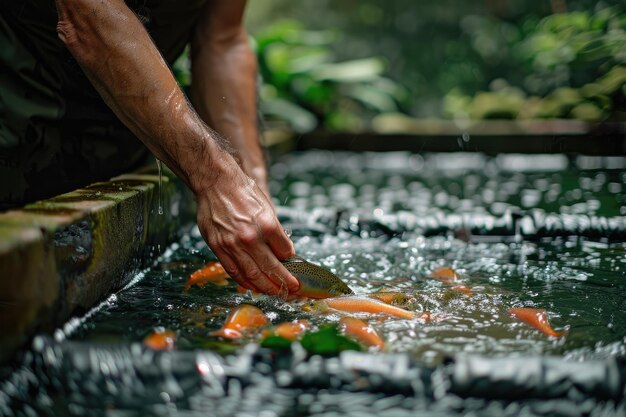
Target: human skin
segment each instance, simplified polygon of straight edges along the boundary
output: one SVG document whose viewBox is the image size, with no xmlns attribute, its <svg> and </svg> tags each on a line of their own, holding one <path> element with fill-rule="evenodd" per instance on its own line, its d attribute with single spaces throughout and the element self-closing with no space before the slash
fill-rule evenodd
<svg viewBox="0 0 626 417">
<path fill-rule="evenodd" d="M 252 290 L 272 294 L 297 292 L 299 285 L 279 261 L 293 255 L 295 249 L 277 219 L 271 201 L 257 182 L 244 172 L 236 160 L 227 150 L 228 146 L 202 119 L 189 104 L 173 77 L 169 68 L 139 20 L 122 0 L 55 0 L 59 18 L 57 30 L 59 36 L 105 101 L 120 119 L 157 157 L 168 165 L 190 188 L 196 196 L 198 225 L 203 237 L 217 256 L 227 273 L 241 285 Z M 234 147 L 247 146 L 251 140 L 235 127 L 223 127 L 237 124 L 237 118 L 246 116 L 248 108 L 235 112 L 232 108 L 244 103 L 251 93 L 240 93 L 223 87 L 228 97 L 243 97 L 242 101 L 234 100 L 230 110 L 226 109 L 222 121 L 219 110 L 205 110 L 213 104 L 211 98 L 200 100 L 206 103 L 200 105 L 207 117 L 215 118 L 229 136 Z M 212 13 L 226 13 L 225 19 L 236 21 L 223 6 L 216 6 Z M 203 62 L 221 62 L 218 56 Z M 253 159 L 241 164 L 247 166 L 253 165 Z M 219 56 L 219 48 L 211 50 Z M 193 77 L 202 77 L 198 70 Z M 218 0 L 214 3 L 227 3 Z"/>
<path fill-rule="evenodd" d="M 244 172 L 256 181 L 257 185 L 269 196 L 267 185 L 267 173 L 264 155 L 260 143 L 257 125 L 256 94 L 257 61 L 250 46 L 248 37 L 242 22 L 246 0 L 210 1 L 204 9 L 191 43 L 192 79 L 192 101 L 197 112 L 206 122 L 226 138 L 235 151 L 235 155 Z"/>
</svg>

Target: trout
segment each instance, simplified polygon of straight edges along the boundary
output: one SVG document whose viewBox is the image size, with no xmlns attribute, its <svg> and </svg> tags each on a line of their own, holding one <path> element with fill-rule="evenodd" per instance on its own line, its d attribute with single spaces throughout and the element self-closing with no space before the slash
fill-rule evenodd
<svg viewBox="0 0 626 417">
<path fill-rule="evenodd" d="M 329 308 L 342 311 L 357 313 L 384 314 L 405 319 L 413 319 L 417 318 L 427 321 L 431 321 L 430 312 L 423 312 L 419 314 L 383 302 L 372 298 L 360 296 L 344 296 L 346 297 L 328 298 L 323 301 L 319 301 L 317 307 L 322 309 Z"/>
<path fill-rule="evenodd" d="M 297 256 L 293 256 L 282 262 L 286 269 L 301 283 L 296 295 L 309 298 L 320 299 L 340 296 L 341 295 L 353 294 L 353 292 L 339 277 L 327 270 L 317 265 L 311 263 Z"/>
</svg>

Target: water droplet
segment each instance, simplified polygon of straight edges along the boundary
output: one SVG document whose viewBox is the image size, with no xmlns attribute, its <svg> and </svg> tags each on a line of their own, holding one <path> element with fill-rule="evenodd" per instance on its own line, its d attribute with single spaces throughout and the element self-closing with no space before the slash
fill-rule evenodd
<svg viewBox="0 0 626 417">
<path fill-rule="evenodd" d="M 159 181 L 158 186 L 158 213 L 159 215 L 163 215 L 162 197 L 162 161 L 157 158 L 156 157 L 156 161 L 158 170 Z"/>
</svg>

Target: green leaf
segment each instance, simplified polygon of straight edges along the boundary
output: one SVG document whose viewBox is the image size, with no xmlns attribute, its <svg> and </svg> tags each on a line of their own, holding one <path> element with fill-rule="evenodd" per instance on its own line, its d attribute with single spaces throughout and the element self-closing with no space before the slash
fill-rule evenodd
<svg viewBox="0 0 626 417">
<path fill-rule="evenodd" d="M 361 59 L 332 64 L 321 65 L 311 72 L 313 78 L 319 81 L 350 82 L 355 82 L 370 81 L 375 79 L 384 72 L 385 67 L 384 62 L 379 58 L 374 57 L 372 58 Z"/>
<path fill-rule="evenodd" d="M 362 347 L 358 343 L 351 340 L 340 334 L 337 327 L 334 325 L 322 326 L 317 332 L 310 333 L 306 333 L 302 339 L 301 343 L 305 350 L 312 354 L 317 354 L 325 356 L 334 356 L 345 350 L 352 350 L 361 351 Z"/>
<path fill-rule="evenodd" d="M 299 106 L 288 101 L 279 98 L 276 98 L 261 102 L 261 109 L 264 114 L 271 115 L 286 121 L 290 124 L 294 131 L 298 133 L 305 133 L 314 129 L 317 125 L 317 119 L 313 114 Z"/>
<path fill-rule="evenodd" d="M 366 106 L 380 113 L 396 111 L 397 110 L 397 106 L 392 96 L 386 92 L 380 90 L 369 84 L 365 85 L 359 84 L 354 84 L 345 89 L 346 95 L 360 102 Z"/>
<path fill-rule="evenodd" d="M 282 350 L 289 349 L 292 343 L 292 341 L 279 336 L 274 335 L 270 335 L 263 340 L 261 344 L 262 347 L 273 349 Z"/>
</svg>

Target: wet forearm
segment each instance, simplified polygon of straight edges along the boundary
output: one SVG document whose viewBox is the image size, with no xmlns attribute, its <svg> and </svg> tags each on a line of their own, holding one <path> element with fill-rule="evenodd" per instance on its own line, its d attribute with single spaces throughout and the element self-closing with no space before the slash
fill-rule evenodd
<svg viewBox="0 0 626 417">
<path fill-rule="evenodd" d="M 146 145 L 155 155 L 161 159 L 194 189 L 211 179 L 198 172 L 197 166 L 210 166 L 216 163 L 215 153 L 223 152 L 210 132 L 189 105 L 174 79 L 167 65 L 140 22 L 121 0 L 104 1 L 100 0 L 56 0 L 59 15 L 58 34 L 83 69 L 103 98 L 116 114 Z M 216 173 L 214 167 L 206 173 Z"/>
<path fill-rule="evenodd" d="M 235 18 L 238 14 L 235 6 L 229 8 L 232 20 L 219 11 L 221 5 L 214 6 L 208 5 L 209 9 L 201 20 L 192 45 L 192 88 L 194 105 L 201 117 L 227 139 L 234 150 L 244 171 L 258 181 L 266 182 L 265 160 L 259 139 L 256 106 L 256 87 L 257 67 L 256 58 L 249 44 L 247 35 L 240 22 Z"/>
</svg>

